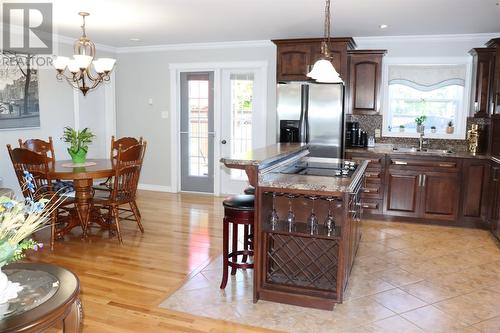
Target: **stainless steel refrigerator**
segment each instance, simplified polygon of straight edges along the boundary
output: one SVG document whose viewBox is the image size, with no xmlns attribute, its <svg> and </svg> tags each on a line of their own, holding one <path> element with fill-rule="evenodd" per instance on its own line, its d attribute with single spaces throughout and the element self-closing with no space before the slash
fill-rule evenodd
<svg viewBox="0 0 500 333">
<path fill-rule="evenodd" d="M 295 121 L 299 129 L 299 142 L 304 142 L 310 145 L 310 156 L 323 157 L 342 158 L 343 154 L 343 150 L 344 96 L 344 88 L 342 84 L 324 84 L 301 82 L 283 82 L 278 84 L 278 104 L 277 108 L 278 116 L 278 137 L 280 137 L 281 124 L 285 123 L 283 120 Z"/>
</svg>

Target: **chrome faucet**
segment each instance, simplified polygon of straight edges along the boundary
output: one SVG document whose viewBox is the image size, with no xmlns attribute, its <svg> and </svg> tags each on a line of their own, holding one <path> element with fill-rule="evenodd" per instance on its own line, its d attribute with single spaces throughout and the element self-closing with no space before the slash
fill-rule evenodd
<svg viewBox="0 0 500 333">
<path fill-rule="evenodd" d="M 425 141 L 424 140 L 424 132 L 422 132 L 420 133 L 419 144 L 419 151 L 421 151 L 425 148 L 423 146 L 429 142 Z"/>
</svg>

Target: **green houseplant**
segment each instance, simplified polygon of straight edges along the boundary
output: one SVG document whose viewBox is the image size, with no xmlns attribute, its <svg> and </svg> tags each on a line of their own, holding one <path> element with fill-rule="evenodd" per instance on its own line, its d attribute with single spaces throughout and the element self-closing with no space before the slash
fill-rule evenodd
<svg viewBox="0 0 500 333">
<path fill-rule="evenodd" d="M 95 136 L 88 128 L 84 128 L 82 131 L 78 131 L 68 126 L 64 128 L 64 133 L 62 138 L 64 142 L 69 144 L 68 152 L 70 155 L 74 163 L 83 163 L 86 161 L 86 157 L 88 150 L 88 146 L 92 141 Z"/>
<path fill-rule="evenodd" d="M 416 127 L 417 132 L 419 133 L 423 133 L 425 129 L 424 123 L 427 117 L 424 115 L 415 118 L 415 122 L 417 126 Z"/>
</svg>

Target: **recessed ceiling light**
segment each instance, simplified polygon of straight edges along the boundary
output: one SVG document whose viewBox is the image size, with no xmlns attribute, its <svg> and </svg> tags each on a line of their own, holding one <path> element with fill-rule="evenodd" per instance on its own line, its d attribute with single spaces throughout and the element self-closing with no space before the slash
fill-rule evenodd
<svg viewBox="0 0 500 333">
<path fill-rule="evenodd" d="M 137 42 L 141 41 L 141 39 L 139 38 L 130 38 L 130 41 Z"/>
<path fill-rule="evenodd" d="M 386 24 L 382 24 L 378 27 L 381 29 L 385 29 L 388 28 L 388 25 Z"/>
</svg>

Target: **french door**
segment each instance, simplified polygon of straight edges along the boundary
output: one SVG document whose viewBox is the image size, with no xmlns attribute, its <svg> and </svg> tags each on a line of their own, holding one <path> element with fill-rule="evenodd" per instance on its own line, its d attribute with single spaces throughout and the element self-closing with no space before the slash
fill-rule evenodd
<svg viewBox="0 0 500 333">
<path fill-rule="evenodd" d="M 214 71 L 208 71 L 206 72 L 180 72 L 180 163 L 181 191 L 186 191 L 214 193 Z"/>
<path fill-rule="evenodd" d="M 262 109 L 260 101 L 262 97 L 259 89 L 263 79 L 261 71 L 254 69 L 223 69 L 221 75 L 222 89 L 221 100 L 222 100 L 220 140 L 220 152 L 221 156 L 235 156 L 243 154 L 248 151 L 265 145 L 265 114 Z M 246 173 L 242 170 L 229 169 L 223 166 L 222 167 L 220 179 L 221 181 L 220 192 L 224 194 L 242 193 L 243 189 L 248 185 L 248 179 Z"/>
<path fill-rule="evenodd" d="M 171 127 L 173 160 L 171 161 L 172 169 L 173 188 L 178 191 L 213 193 L 217 195 L 239 193 L 248 185 L 248 179 L 244 171 L 229 169 L 219 162 L 221 157 L 232 157 L 266 145 L 266 115 L 265 110 L 267 91 L 267 63 L 246 63 L 242 66 L 237 66 L 233 63 L 228 63 L 226 67 L 207 64 L 182 64 L 171 66 L 171 95 L 177 97 L 172 108 L 176 111 Z"/>
</svg>

